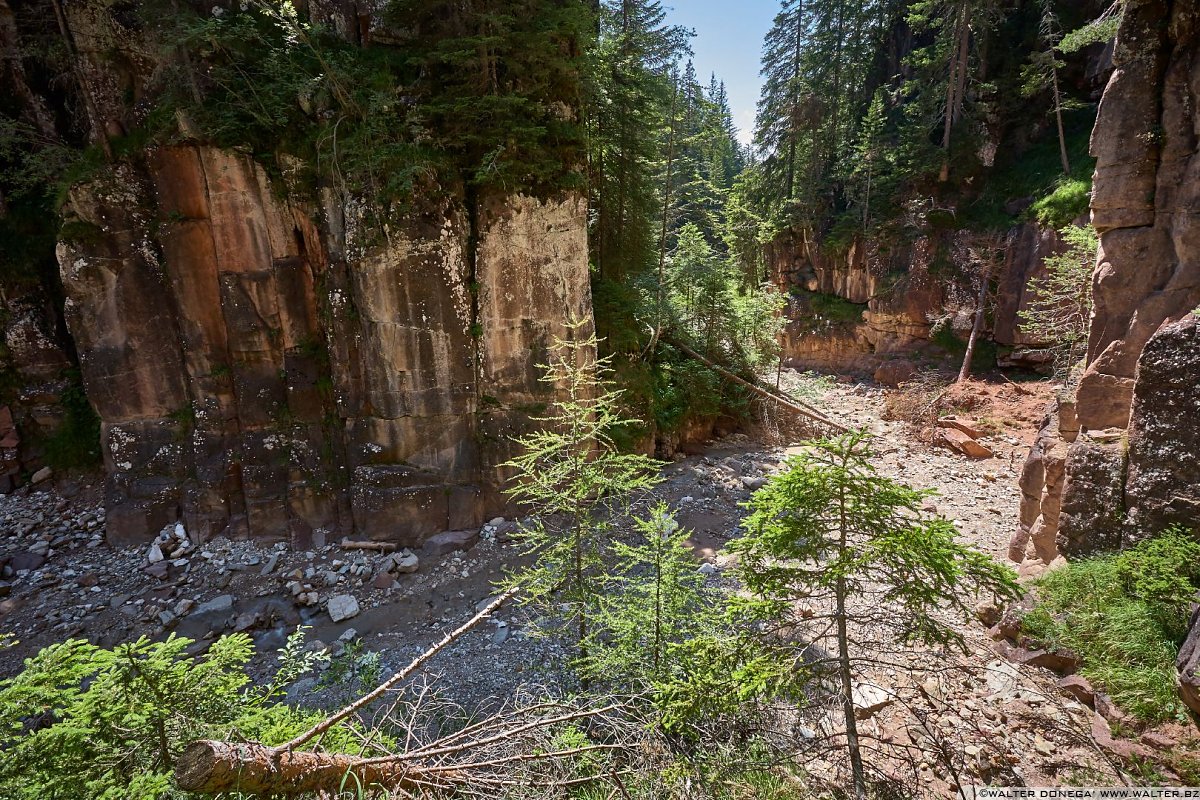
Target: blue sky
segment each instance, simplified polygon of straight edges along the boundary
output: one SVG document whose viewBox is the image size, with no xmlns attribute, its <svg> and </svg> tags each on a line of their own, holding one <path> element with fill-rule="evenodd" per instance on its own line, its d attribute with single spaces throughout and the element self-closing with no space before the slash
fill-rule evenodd
<svg viewBox="0 0 1200 800">
<path fill-rule="evenodd" d="M 759 70 L 762 40 L 779 8 L 779 0 L 666 0 L 670 22 L 695 30 L 696 36 L 692 39 L 695 67 L 702 84 L 706 84 L 712 71 L 725 81 L 740 139 L 748 143 L 752 132 L 755 108 L 760 88 Z"/>
</svg>

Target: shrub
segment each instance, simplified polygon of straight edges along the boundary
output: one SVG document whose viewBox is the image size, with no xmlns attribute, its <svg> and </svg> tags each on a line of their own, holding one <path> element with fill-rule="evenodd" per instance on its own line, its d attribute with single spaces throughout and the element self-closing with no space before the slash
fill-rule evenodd
<svg viewBox="0 0 1200 800">
<path fill-rule="evenodd" d="M 78 371 L 72 371 L 68 378 L 70 383 L 60 396 L 60 401 L 65 413 L 59 427 L 50 434 L 44 442 L 46 463 L 58 470 L 97 468 L 101 463 L 100 440 L 100 421 L 88 400 Z"/>
<path fill-rule="evenodd" d="M 186 655 L 191 640 L 172 636 L 162 643 L 142 639 L 108 650 L 78 639 L 47 647 L 26 662 L 22 673 L 0 683 L 0 794 L 4 798 L 68 797 L 131 800 L 185 796 L 172 788 L 171 775 L 175 759 L 190 740 L 208 737 L 242 737 L 271 744 L 284 742 L 322 718 L 320 714 L 298 710 L 278 702 L 285 686 L 313 667 L 317 656 L 303 651 L 302 635 L 297 631 L 281 651 L 280 664 L 273 680 L 266 686 L 253 685 L 245 669 L 254 652 L 250 638 L 242 633 L 218 639 L 201 658 Z M 337 747 L 355 748 L 352 734 L 337 733 Z"/>
<path fill-rule="evenodd" d="M 1200 543 L 1175 528 L 1123 552 L 1080 560 L 1045 576 L 1036 587 L 1040 603 L 1024 620 L 1023 629 L 1031 638 L 1049 647 L 1069 649 L 1080 658 L 1080 672 L 1106 690 L 1118 704 L 1141 719 L 1151 722 L 1186 718 L 1186 710 L 1176 692 L 1175 657 L 1186 632 L 1188 604 L 1200 585 Z"/>
</svg>

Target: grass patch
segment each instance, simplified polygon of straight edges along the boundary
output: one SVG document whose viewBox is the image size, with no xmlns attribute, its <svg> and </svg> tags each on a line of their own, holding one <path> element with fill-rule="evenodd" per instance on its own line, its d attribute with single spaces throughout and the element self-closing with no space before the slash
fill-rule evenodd
<svg viewBox="0 0 1200 800">
<path fill-rule="evenodd" d="M 862 315 L 867 305 L 853 303 L 835 294 L 811 292 L 795 287 L 792 291 L 796 297 L 801 299 L 807 306 L 808 316 L 813 330 L 823 330 L 829 325 L 849 327 L 862 323 Z"/>
<path fill-rule="evenodd" d="M 1030 208 L 1031 214 L 1044 226 L 1060 229 L 1088 211 L 1090 201 L 1091 183 L 1090 179 L 1074 177 L 1064 177 L 1058 181 L 1053 191 L 1035 201 Z"/>
<path fill-rule="evenodd" d="M 1080 560 L 1045 576 L 1036 586 L 1040 604 L 1023 620 L 1023 632 L 1043 646 L 1073 651 L 1080 659 L 1080 673 L 1108 692 L 1118 705 L 1142 720 L 1153 722 L 1187 718 L 1187 712 L 1176 690 L 1175 657 L 1186 634 L 1189 605 L 1200 584 L 1200 542 L 1176 528 L 1125 551 Z"/>
</svg>

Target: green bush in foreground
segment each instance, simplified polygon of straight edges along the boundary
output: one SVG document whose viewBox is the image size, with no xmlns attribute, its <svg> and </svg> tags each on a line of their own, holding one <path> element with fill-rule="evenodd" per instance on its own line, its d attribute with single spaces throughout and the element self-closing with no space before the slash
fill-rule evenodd
<svg viewBox="0 0 1200 800">
<path fill-rule="evenodd" d="M 279 668 L 269 685 L 255 685 L 245 670 L 254 650 L 250 638 L 240 633 L 217 640 L 202 657 L 190 657 L 185 651 L 192 641 L 172 636 L 162 643 L 143 638 L 108 650 L 78 639 L 47 647 L 26 662 L 21 674 L 0 682 L 0 795 L 15 800 L 54 797 L 107 800 L 137 800 L 187 796 L 172 787 L 171 777 L 175 758 L 190 741 L 199 738 L 243 738 L 271 744 L 285 742 L 324 716 L 281 704 L 283 688 L 311 668 L 317 657 L 302 650 L 302 636 L 297 632 L 281 652 Z M 332 731 L 337 741 L 324 744 L 354 753 L 355 743 L 348 733 Z"/>
<path fill-rule="evenodd" d="M 1081 662 L 1080 673 L 1108 692 L 1119 705 L 1142 720 L 1153 722 L 1186 718 L 1186 710 L 1176 691 L 1175 657 L 1186 633 L 1189 603 L 1200 586 L 1200 543 L 1176 528 L 1125 551 L 1077 561 L 1042 578 L 1036 589 L 1041 604 L 1023 620 L 1023 632 L 1042 644 L 1075 652 Z"/>
</svg>

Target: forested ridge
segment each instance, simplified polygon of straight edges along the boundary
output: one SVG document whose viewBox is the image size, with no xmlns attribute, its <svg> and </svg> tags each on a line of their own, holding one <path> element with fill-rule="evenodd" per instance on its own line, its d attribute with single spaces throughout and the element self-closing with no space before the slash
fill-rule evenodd
<svg viewBox="0 0 1200 800">
<path fill-rule="evenodd" d="M 0 798 L 500 797 L 587 800 L 963 797 L 977 786 L 1190 786 L 1200 781 L 1200 528 L 1194 402 L 1200 382 L 1200 265 L 1193 244 L 1199 20 L 1184 0 L 782 0 L 757 54 L 762 82 L 753 130 L 739 132 L 723 76 L 704 72 L 666 0 L 220 0 L 0 0 Z"/>
</svg>

